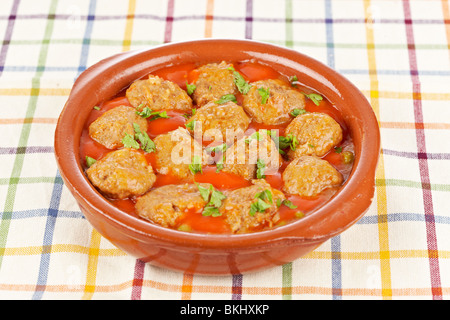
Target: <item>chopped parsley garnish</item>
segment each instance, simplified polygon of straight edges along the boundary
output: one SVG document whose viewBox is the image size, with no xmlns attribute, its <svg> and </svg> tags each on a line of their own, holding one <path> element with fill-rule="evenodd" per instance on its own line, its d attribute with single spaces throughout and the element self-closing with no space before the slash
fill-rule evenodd
<svg viewBox="0 0 450 320">
<path fill-rule="evenodd" d="M 87 156 L 85 157 L 86 163 L 86 165 L 89 167 L 91 167 L 97 160 L 91 157 Z"/>
<path fill-rule="evenodd" d="M 133 127 L 135 132 L 135 138 L 140 144 L 141 149 L 148 153 L 154 152 L 156 147 L 154 142 L 150 139 L 147 133 L 148 132 L 141 132 L 139 125 L 137 123 L 133 123 Z"/>
<path fill-rule="evenodd" d="M 134 136 L 127 133 L 125 135 L 123 139 L 122 138 L 122 142 L 125 148 L 128 148 L 141 149 L 148 153 L 154 152 L 155 150 L 155 145 L 153 141 L 151 140 L 146 132 L 141 132 L 140 127 L 137 123 L 133 123 L 133 128 L 135 133 Z"/>
<path fill-rule="evenodd" d="M 307 94 L 303 92 L 303 94 L 311 100 L 312 100 L 314 104 L 318 106 L 321 100 L 322 102 L 323 98 L 321 95 L 320 95 L 316 93 Z"/>
<path fill-rule="evenodd" d="M 234 78 L 234 82 L 240 93 L 244 94 L 244 95 L 248 93 L 251 87 L 251 86 L 243 77 L 239 72 L 235 71 L 233 71 Z"/>
<path fill-rule="evenodd" d="M 134 139 L 134 136 L 127 133 L 126 133 L 123 139 L 122 138 L 122 142 L 125 148 L 130 148 L 139 149 L 140 147 L 139 143 Z"/>
<path fill-rule="evenodd" d="M 236 103 L 237 101 L 236 97 L 232 94 L 226 94 L 228 95 L 223 95 L 220 99 L 215 101 L 216 104 L 223 104 L 231 101 Z"/>
<path fill-rule="evenodd" d="M 210 153 L 213 152 L 217 153 L 218 152 L 222 152 L 226 151 L 227 148 L 227 144 L 225 143 L 215 146 L 206 148 L 205 151 Z"/>
<path fill-rule="evenodd" d="M 280 203 L 286 206 L 291 209 L 296 209 L 297 207 L 297 206 L 293 204 L 290 200 L 284 200 Z"/>
<path fill-rule="evenodd" d="M 187 128 L 192 131 L 194 131 L 195 126 L 195 122 L 197 121 L 194 120 L 189 122 L 188 122 L 185 124 L 186 128 Z"/>
<path fill-rule="evenodd" d="M 255 199 L 256 197 L 257 201 L 251 204 L 249 213 L 252 217 L 253 216 L 258 212 L 263 212 L 267 209 L 271 207 L 271 203 L 273 203 L 273 199 L 271 191 L 267 189 L 263 191 L 256 194 L 255 195 Z M 264 201 L 265 200 L 269 200 L 270 204 Z"/>
<path fill-rule="evenodd" d="M 253 216 L 257 213 L 255 212 L 263 212 L 267 209 L 271 207 L 272 206 L 261 199 L 259 197 L 256 202 L 252 203 L 250 209 L 249 213 L 252 217 Z"/>
<path fill-rule="evenodd" d="M 196 155 L 194 155 L 192 159 L 192 163 L 188 165 L 190 166 L 189 167 L 190 171 L 194 174 L 198 173 L 202 173 L 202 160 L 200 156 Z"/>
<path fill-rule="evenodd" d="M 153 111 L 148 107 L 146 107 L 141 110 L 143 111 L 136 111 L 136 114 L 142 117 L 151 121 L 161 118 L 171 118 L 167 115 L 166 111 Z"/>
<path fill-rule="evenodd" d="M 256 172 L 258 180 L 259 179 L 264 179 L 266 177 L 264 173 L 266 168 L 265 161 L 262 159 L 258 159 L 257 162 L 257 172 Z"/>
<path fill-rule="evenodd" d="M 291 150 L 295 151 L 299 143 L 296 137 L 297 136 L 291 135 L 293 134 L 288 134 L 286 137 L 282 136 L 280 136 L 278 137 L 279 147 L 281 150 L 289 147 Z"/>
<path fill-rule="evenodd" d="M 203 187 L 197 184 L 200 194 L 203 199 L 207 204 L 203 210 L 202 215 L 205 216 L 210 216 L 214 217 L 221 216 L 221 213 L 219 212 L 219 208 L 222 204 L 222 200 L 226 199 L 226 197 L 223 193 L 219 191 L 214 189 L 212 185 L 208 188 Z"/>
<path fill-rule="evenodd" d="M 261 104 L 266 104 L 268 100 L 270 95 L 269 88 L 265 88 L 261 87 L 262 88 L 258 88 L 258 93 L 260 94 L 261 98 Z"/>
<path fill-rule="evenodd" d="M 94 106 L 93 109 L 98 110 L 100 110 L 100 107 L 96 106 Z"/>
<path fill-rule="evenodd" d="M 307 111 L 304 109 L 295 109 L 290 112 L 290 113 L 293 117 L 297 117 L 298 116 L 306 113 Z"/>
<path fill-rule="evenodd" d="M 265 190 L 256 194 L 255 193 L 255 198 L 258 198 L 262 200 L 269 200 L 269 201 L 272 205 L 273 201 L 273 199 L 272 192 L 270 190 L 266 189 Z"/>
<path fill-rule="evenodd" d="M 224 167 L 225 155 L 223 155 L 221 159 L 216 163 L 216 173 L 220 172 Z"/>
<path fill-rule="evenodd" d="M 262 129 L 253 133 L 246 139 L 245 140 L 245 141 L 248 145 L 252 139 L 253 141 L 253 139 L 258 141 L 262 141 L 264 139 L 264 135 L 267 135 L 268 133 L 269 132 L 265 129 Z"/>
<path fill-rule="evenodd" d="M 339 154 L 342 152 L 342 147 L 334 147 L 335 152 Z"/>
<path fill-rule="evenodd" d="M 186 86 L 188 95 L 192 95 L 196 89 L 196 85 L 192 84 L 188 84 L 187 80 L 186 82 Z"/>
</svg>

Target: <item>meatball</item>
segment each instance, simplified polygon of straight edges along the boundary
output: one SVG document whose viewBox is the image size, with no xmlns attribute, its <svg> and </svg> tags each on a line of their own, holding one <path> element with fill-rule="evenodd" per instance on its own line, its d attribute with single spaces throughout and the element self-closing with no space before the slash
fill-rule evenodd
<svg viewBox="0 0 450 320">
<path fill-rule="evenodd" d="M 278 170 L 282 163 L 282 159 L 276 145 L 266 130 L 261 130 L 255 132 L 249 136 L 246 136 L 238 140 L 229 148 L 225 151 L 225 158 L 223 162 L 223 167 L 222 171 L 232 173 L 241 176 L 245 179 L 250 180 L 255 178 L 261 178 L 268 174 L 274 174 Z"/>
<path fill-rule="evenodd" d="M 147 120 L 136 114 L 136 110 L 134 108 L 127 106 L 119 106 L 107 111 L 89 125 L 89 134 L 92 139 L 110 149 L 115 149 L 123 146 L 122 140 L 126 134 L 134 135 L 133 123 L 138 124 L 142 132 L 147 131 Z"/>
<path fill-rule="evenodd" d="M 197 109 L 196 113 L 189 119 L 188 124 L 195 120 L 195 124 L 200 122 L 203 138 L 205 140 L 216 140 L 226 141 L 227 131 L 228 131 L 230 135 L 234 134 L 237 136 L 242 135 L 248 127 L 250 123 L 250 119 L 244 111 L 242 107 L 231 101 L 223 104 L 218 104 L 214 102 L 207 103 L 206 105 L 201 108 Z M 197 125 L 187 126 L 192 134 L 194 132 L 194 127 L 198 129 Z"/>
<path fill-rule="evenodd" d="M 284 185 L 283 189 L 286 193 L 306 197 L 314 197 L 324 190 L 332 187 L 336 187 L 342 184 L 343 180 L 343 176 L 331 165 L 327 161 L 314 156 L 302 156 L 295 159 L 287 166 L 282 175 Z"/>
<path fill-rule="evenodd" d="M 141 111 L 143 108 L 147 107 L 154 111 L 169 110 L 173 110 L 183 112 L 190 112 L 192 108 L 192 101 L 188 94 L 176 84 L 170 81 L 161 78 L 157 76 L 150 75 L 147 80 L 135 80 L 126 91 L 126 96 L 130 103 L 136 108 Z"/>
<path fill-rule="evenodd" d="M 147 163 L 145 156 L 139 151 L 128 148 L 124 148 L 109 153 L 89 167 L 86 171 L 87 176 L 93 185 L 99 189 L 101 193 L 110 198 L 115 199 L 124 199 L 130 197 L 142 195 L 150 189 L 156 180 L 156 176 L 151 165 Z"/>
<path fill-rule="evenodd" d="M 135 207 L 139 216 L 148 220 L 152 221 L 165 227 L 175 227 L 178 219 L 187 213 L 191 213 L 202 212 L 207 203 L 202 197 L 196 184 L 182 184 L 180 185 L 168 185 L 156 188 L 150 191 L 143 196 L 138 198 Z M 202 187 L 209 188 L 211 184 L 200 184 Z"/>
<path fill-rule="evenodd" d="M 278 209 L 277 204 L 285 199 L 284 194 L 280 191 L 271 187 L 264 179 L 252 180 L 253 185 L 248 187 L 237 189 L 227 193 L 227 198 L 223 201 L 222 205 L 219 209 L 219 212 L 226 217 L 226 221 L 229 225 L 232 232 L 237 233 L 252 231 L 252 229 L 266 227 L 271 227 L 280 219 L 277 213 Z"/>
<path fill-rule="evenodd" d="M 269 125 L 277 125 L 286 123 L 291 120 L 290 112 L 296 109 L 304 109 L 305 103 L 305 98 L 303 94 L 287 85 L 283 81 L 276 79 L 270 79 L 266 80 L 262 80 L 251 83 L 252 87 L 246 95 L 244 95 L 243 106 L 244 110 L 257 122 Z"/>
<path fill-rule="evenodd" d="M 207 163 L 208 158 L 201 145 L 195 140 L 194 140 L 186 129 L 180 127 L 180 128 L 158 136 L 154 139 L 156 156 L 156 171 L 161 174 L 171 174 L 182 179 L 191 177 L 193 173 L 191 169 L 193 164 L 203 165 Z"/>
<path fill-rule="evenodd" d="M 290 159 L 304 155 L 314 155 L 320 157 L 326 154 L 331 149 L 342 141 L 343 135 L 341 126 L 330 116 L 324 113 L 306 113 L 296 117 L 287 127 L 285 132 L 287 136 L 290 134 L 296 137 L 298 144 L 295 150 L 289 150 L 288 155 Z"/>
<path fill-rule="evenodd" d="M 206 103 L 220 99 L 224 95 L 231 94 L 235 94 L 238 92 L 234 82 L 234 77 L 232 65 L 222 61 L 220 64 L 214 63 L 204 65 L 198 68 L 198 78 L 194 83 L 196 88 L 193 94 L 193 99 L 198 107 L 203 107 Z"/>
</svg>

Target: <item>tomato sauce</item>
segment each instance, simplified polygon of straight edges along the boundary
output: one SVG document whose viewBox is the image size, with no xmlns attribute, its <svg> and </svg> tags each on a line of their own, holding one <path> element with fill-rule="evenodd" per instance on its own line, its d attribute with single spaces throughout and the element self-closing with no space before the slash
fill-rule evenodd
<svg viewBox="0 0 450 320">
<path fill-rule="evenodd" d="M 202 173 L 195 175 L 194 179 L 183 180 L 170 175 L 156 174 L 156 180 L 152 188 L 160 187 L 165 185 L 185 183 L 210 183 L 219 191 L 232 190 L 252 185 L 252 183 L 237 175 L 219 171 L 218 173 L 215 165 L 207 165 L 202 168 Z M 345 180 L 350 173 L 352 165 L 344 163 L 341 154 L 342 150 L 348 150 L 353 152 L 353 146 L 345 122 L 340 112 L 325 98 L 317 105 L 309 99 L 305 100 L 306 104 L 305 110 L 309 112 L 319 112 L 328 114 L 341 125 L 343 132 L 343 139 L 340 145 L 322 157 L 342 173 Z M 87 120 L 81 136 L 80 149 L 80 156 L 86 170 L 85 160 L 86 156 L 99 159 L 112 150 L 108 149 L 90 138 L 88 132 L 89 125 L 106 111 L 122 105 L 131 106 L 125 95 L 124 91 L 116 97 L 108 101 L 103 102 L 93 109 Z M 287 196 L 287 198 L 295 208 L 284 205 L 280 206 L 278 211 L 279 219 L 276 226 L 282 225 L 301 218 L 314 210 L 331 198 L 335 191 L 329 189 L 314 198 L 308 198 L 297 196 Z M 178 220 L 177 229 L 182 230 L 209 233 L 229 233 L 230 229 L 223 216 L 214 217 L 210 216 L 203 216 L 201 212 L 187 212 Z M 289 83 L 288 75 L 283 75 L 267 65 L 247 61 L 234 63 L 233 67 L 249 82 L 268 79 L 280 79 Z M 161 69 L 151 73 L 178 84 L 182 89 L 186 90 L 186 84 L 195 82 L 198 77 L 197 64 L 184 64 Z M 191 115 L 173 111 L 167 111 L 168 118 L 159 118 L 148 122 L 148 136 L 152 138 L 184 126 Z M 282 190 L 283 186 L 282 172 L 290 161 L 284 159 L 280 169 L 276 173 L 266 176 L 265 180 L 274 188 Z M 115 206 L 124 211 L 137 217 L 134 205 L 136 199 L 110 200 Z M 248 130 L 271 129 L 277 129 L 280 136 L 284 136 L 287 124 L 283 125 L 265 125 L 251 121 Z M 153 168 L 157 168 L 155 153 L 145 153 L 146 159 Z M 312 91 L 300 85 L 296 85 L 297 90 L 307 93 Z M 237 103 L 242 104 L 242 94 L 236 94 Z M 212 146 L 215 142 L 203 141 L 203 146 Z"/>
</svg>

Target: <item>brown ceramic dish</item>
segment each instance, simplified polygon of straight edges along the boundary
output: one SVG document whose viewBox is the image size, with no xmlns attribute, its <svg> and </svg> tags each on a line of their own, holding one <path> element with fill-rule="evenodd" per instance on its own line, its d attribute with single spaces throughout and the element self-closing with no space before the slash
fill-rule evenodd
<svg viewBox="0 0 450 320">
<path fill-rule="evenodd" d="M 287 263 L 313 250 L 328 239 L 341 233 L 361 218 L 370 206 L 374 193 L 374 181 L 380 146 L 379 130 L 376 118 L 369 104 L 361 92 L 345 78 L 321 63 L 296 51 L 281 47 L 253 41 L 239 40 L 201 40 L 163 45 L 151 49 L 118 54 L 96 64 L 87 70 L 77 79 L 59 119 L 55 134 L 55 154 L 60 171 L 66 185 L 77 201 L 83 214 L 95 229 L 119 248 L 145 262 L 175 270 L 203 274 L 231 274 L 242 273 Z M 153 224 L 125 213 L 110 203 L 91 185 L 83 171 L 79 156 L 80 136 L 87 118 L 94 105 L 111 98 L 128 86 L 132 81 L 163 67 L 185 63 L 225 61 L 243 61 L 251 59 L 266 64 L 283 74 L 296 74 L 303 84 L 321 93 L 339 109 L 347 125 L 355 147 L 355 158 L 352 172 L 342 188 L 325 204 L 313 213 L 295 222 L 276 228 L 253 233 L 235 234 L 207 234 L 182 232 Z"/>
</svg>

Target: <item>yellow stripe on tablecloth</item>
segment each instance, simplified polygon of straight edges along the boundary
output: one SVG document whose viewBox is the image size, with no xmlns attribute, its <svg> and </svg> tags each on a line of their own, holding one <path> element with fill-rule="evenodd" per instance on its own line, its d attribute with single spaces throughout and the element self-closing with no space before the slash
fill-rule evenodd
<svg viewBox="0 0 450 320">
<path fill-rule="evenodd" d="M 392 299 L 392 291 L 390 261 L 389 242 L 389 238 L 387 218 L 387 202 L 386 185 L 376 186 L 376 188 L 378 219 L 378 227 L 380 252 L 379 256 L 380 262 L 381 281 L 382 295 L 384 299 Z M 368 62 L 370 73 L 370 91 L 371 89 L 370 99 L 372 107 L 378 119 L 380 119 L 379 100 L 379 94 L 373 94 L 374 92 L 379 93 L 378 86 L 378 79 L 376 71 L 377 69 L 375 51 L 374 45 L 367 45 Z M 375 42 L 373 28 L 373 19 L 371 9 L 371 0 L 365 0 L 364 5 L 366 24 L 366 35 L 368 44 L 374 44 Z M 381 153 L 376 174 L 376 179 L 385 180 L 384 157 Z"/>
<path fill-rule="evenodd" d="M 37 92 L 31 88 L 0 88 L 0 95 L 5 96 L 30 96 L 34 95 L 45 96 L 68 96 L 70 93 L 71 89 L 69 88 L 41 88 L 40 87 L 39 92 Z"/>
<path fill-rule="evenodd" d="M 91 241 L 89 251 L 89 255 L 87 268 L 86 281 L 84 290 L 84 294 L 82 298 L 83 300 L 87 300 L 91 299 L 96 289 L 95 285 L 96 283 L 97 266 L 98 266 L 99 249 L 101 238 L 100 234 L 93 228 L 91 235 Z"/>
<path fill-rule="evenodd" d="M 443 16 L 444 21 L 450 21 L 450 10 L 448 0 L 441 0 Z M 446 33 L 447 42 L 449 50 L 448 49 L 449 55 L 449 59 L 450 57 L 450 25 L 449 23 L 445 23 L 445 27 Z"/>
<path fill-rule="evenodd" d="M 134 0 L 129 0 L 127 16 L 123 42 L 122 49 L 123 52 L 130 50 L 132 34 L 134 21 L 134 17 L 136 6 L 136 1 Z"/>
<path fill-rule="evenodd" d="M 89 254 L 90 247 L 88 247 L 72 244 L 52 244 L 51 247 L 51 253 L 70 253 Z M 28 246 L 26 247 L 11 247 L 5 248 L 4 256 L 27 255 L 38 255 L 42 254 L 43 250 L 43 246 Z M 113 249 L 98 249 L 98 256 L 108 256 L 106 257 L 115 256 L 126 256 L 127 254 L 119 249 L 115 248 Z"/>
</svg>

